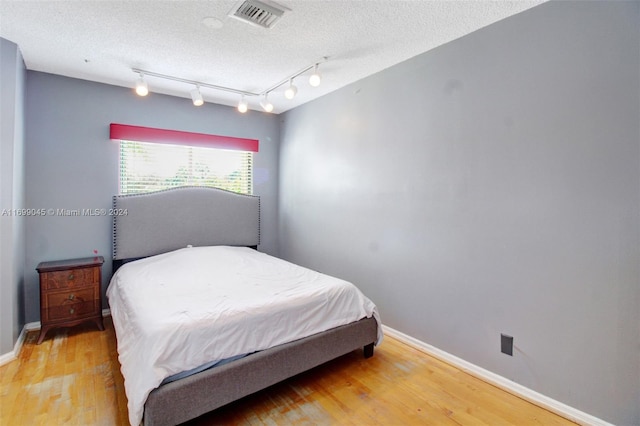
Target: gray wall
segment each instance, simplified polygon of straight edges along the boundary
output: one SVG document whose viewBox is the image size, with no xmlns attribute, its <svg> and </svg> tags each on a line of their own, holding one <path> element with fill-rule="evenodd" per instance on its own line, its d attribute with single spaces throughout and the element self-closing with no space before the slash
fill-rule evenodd
<svg viewBox="0 0 640 426">
<path fill-rule="evenodd" d="M 17 45 L 0 37 L 0 210 L 4 211 L 0 218 L 0 355 L 11 352 L 24 322 L 24 313 L 21 307 L 21 297 L 23 282 L 23 271 L 25 260 L 25 222 L 24 217 L 13 215 L 12 210 L 24 208 L 24 99 L 26 71 L 22 57 Z"/>
<path fill-rule="evenodd" d="M 640 424 L 640 6 L 640 2 L 554 2 L 544 4 L 426 53 L 286 113 L 283 118 L 280 163 L 280 253 L 285 258 L 353 281 L 378 304 L 385 324 L 571 406 L 620 425 Z M 513 358 L 500 353 L 500 332 L 514 336 L 516 349 Z"/>
<path fill-rule="evenodd" d="M 57 209 L 110 208 L 113 195 L 118 193 L 118 142 L 109 140 L 109 124 L 113 122 L 127 124 L 259 139 L 260 143 L 259 152 L 254 155 L 254 194 L 261 196 L 261 251 L 277 254 L 277 199 L 279 123 L 276 116 L 251 111 L 243 116 L 231 107 L 209 104 L 196 108 L 189 99 L 153 94 L 145 98 L 138 97 L 129 89 L 37 72 L 27 71 L 26 122 L 26 203 L 31 208 Z M 25 305 L 27 322 L 39 320 L 38 278 L 35 268 L 40 261 L 92 256 L 95 248 L 107 260 L 103 269 L 103 290 L 106 289 L 111 272 L 111 217 L 46 217 L 28 218 L 27 223 L 25 277 Z"/>
</svg>

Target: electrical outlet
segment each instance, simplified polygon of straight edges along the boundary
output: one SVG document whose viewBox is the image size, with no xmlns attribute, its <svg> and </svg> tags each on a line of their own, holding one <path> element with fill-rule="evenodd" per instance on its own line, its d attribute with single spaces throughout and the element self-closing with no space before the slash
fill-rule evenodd
<svg viewBox="0 0 640 426">
<path fill-rule="evenodd" d="M 513 356 L 513 338 L 514 337 L 503 334 L 501 334 L 501 352 L 510 356 Z"/>
</svg>

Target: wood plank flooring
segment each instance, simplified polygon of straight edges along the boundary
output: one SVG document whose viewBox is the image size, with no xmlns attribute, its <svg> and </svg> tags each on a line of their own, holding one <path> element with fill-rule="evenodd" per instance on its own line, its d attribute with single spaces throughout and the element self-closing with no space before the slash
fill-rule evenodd
<svg viewBox="0 0 640 426">
<path fill-rule="evenodd" d="M 189 422 L 189 426 L 220 425 L 574 425 L 569 421 L 497 388 L 387 336 L 383 344 L 376 348 L 374 357 L 364 360 L 361 351 L 356 351 L 333 361 Z M 45 425 L 128 425 L 126 398 L 117 358 L 115 335 L 110 318 L 105 318 L 106 331 L 100 332 L 91 324 L 65 329 L 52 330 L 41 345 L 35 345 L 37 332 L 29 332 L 18 359 L 0 367 L 0 424 L 4 426 Z"/>
</svg>

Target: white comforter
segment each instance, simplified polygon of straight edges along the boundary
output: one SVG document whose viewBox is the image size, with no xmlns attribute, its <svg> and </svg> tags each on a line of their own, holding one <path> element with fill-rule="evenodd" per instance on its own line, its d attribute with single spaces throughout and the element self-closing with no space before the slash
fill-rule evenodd
<svg viewBox="0 0 640 426">
<path fill-rule="evenodd" d="M 118 343 L 119 360 L 125 381 L 130 423 L 135 426 L 141 422 L 144 404 L 149 393 L 167 377 L 203 364 L 265 349 L 301 338 L 364 318 L 374 316 L 379 322 L 378 340 L 383 338 L 376 306 L 350 283 L 290 263 L 248 248 L 217 246 L 210 247 L 187 248 L 125 264 L 114 274 L 107 291 Z"/>
</svg>

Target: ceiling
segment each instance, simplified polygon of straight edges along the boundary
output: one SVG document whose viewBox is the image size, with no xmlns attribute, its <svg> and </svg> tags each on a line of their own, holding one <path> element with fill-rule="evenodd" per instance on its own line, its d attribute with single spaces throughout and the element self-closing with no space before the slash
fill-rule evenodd
<svg viewBox="0 0 640 426">
<path fill-rule="evenodd" d="M 319 87 L 310 87 L 307 81 L 310 70 L 294 80 L 299 94 L 291 101 L 282 96 L 287 83 L 268 95 L 275 107 L 274 113 L 283 112 L 497 21 L 537 5 L 546 0 L 497 1 L 379 0 L 278 0 L 276 4 L 289 8 L 271 30 L 254 26 L 227 16 L 238 0 L 161 1 L 143 0 L 22 1 L 0 0 L 0 36 L 15 43 L 20 47 L 27 69 L 132 88 L 138 76 L 131 68 L 137 68 L 192 81 L 250 92 L 260 93 L 325 57 L 327 61 L 318 66 L 323 80 Z M 146 76 L 150 91 L 188 98 L 194 85 Z M 204 101 L 228 105 L 237 105 L 240 95 L 202 87 Z M 261 110 L 258 97 L 248 98 L 250 109 Z"/>
</svg>

